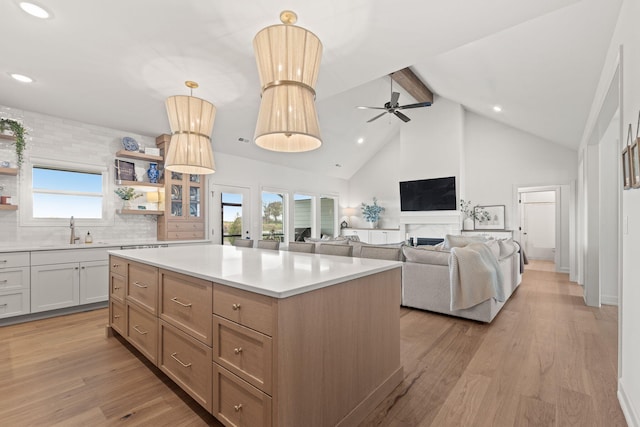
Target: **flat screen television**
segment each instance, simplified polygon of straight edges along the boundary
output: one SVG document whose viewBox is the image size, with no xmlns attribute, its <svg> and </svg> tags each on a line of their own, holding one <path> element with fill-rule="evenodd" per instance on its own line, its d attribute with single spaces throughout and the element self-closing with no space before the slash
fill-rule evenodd
<svg viewBox="0 0 640 427">
<path fill-rule="evenodd" d="M 426 211 L 457 210 L 456 197 L 455 177 L 439 178 L 400 182 L 400 191 L 401 211 Z"/>
</svg>

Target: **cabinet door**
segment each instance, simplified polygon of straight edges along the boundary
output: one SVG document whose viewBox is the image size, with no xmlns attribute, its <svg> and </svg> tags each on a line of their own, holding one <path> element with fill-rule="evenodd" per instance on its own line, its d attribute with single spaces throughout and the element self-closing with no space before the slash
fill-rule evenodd
<svg viewBox="0 0 640 427">
<path fill-rule="evenodd" d="M 188 197 L 188 207 L 189 205 L 188 217 L 193 218 L 202 218 L 202 178 L 200 175 L 196 175 L 190 174 L 188 177 L 188 183 L 189 193 L 184 195 Z"/>
<path fill-rule="evenodd" d="M 109 290 L 109 263 L 106 261 L 92 261 L 90 262 L 84 262 L 80 263 L 80 273 L 79 304 L 85 304 L 104 301 L 108 300 Z"/>
<path fill-rule="evenodd" d="M 355 235 L 357 235 L 360 241 L 366 243 L 370 243 L 369 234 L 369 230 L 353 230 Z"/>
<path fill-rule="evenodd" d="M 183 182 L 183 174 L 181 173 L 171 171 L 167 171 L 170 175 L 164 178 L 169 180 L 170 197 L 169 200 L 169 214 L 171 218 L 178 218 L 182 219 L 186 218 L 184 199 L 185 190 Z"/>
<path fill-rule="evenodd" d="M 369 236 L 370 234 L 370 239 L 369 243 L 374 244 L 386 244 L 387 242 L 387 235 L 386 231 L 376 230 L 371 230 Z"/>
<path fill-rule="evenodd" d="M 62 264 L 31 266 L 31 312 L 38 312 L 79 305 L 79 263 L 64 263 Z"/>
</svg>

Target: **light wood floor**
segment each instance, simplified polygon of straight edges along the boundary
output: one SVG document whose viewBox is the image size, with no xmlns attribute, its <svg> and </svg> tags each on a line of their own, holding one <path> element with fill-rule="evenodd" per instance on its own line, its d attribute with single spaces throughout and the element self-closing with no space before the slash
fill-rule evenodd
<svg viewBox="0 0 640 427">
<path fill-rule="evenodd" d="M 526 271 L 523 283 L 490 325 L 405 308 L 401 309 L 401 351 L 405 374 L 404 382 L 363 422 L 364 426 L 582 426 L 626 426 L 616 396 L 617 309 L 611 306 L 595 309 L 584 306 L 580 286 L 568 282 L 567 275 L 532 269 Z M 122 340 L 104 337 L 107 309 L 0 328 L 0 426 L 88 426 L 111 425 L 192 426 L 221 425 Z"/>
</svg>

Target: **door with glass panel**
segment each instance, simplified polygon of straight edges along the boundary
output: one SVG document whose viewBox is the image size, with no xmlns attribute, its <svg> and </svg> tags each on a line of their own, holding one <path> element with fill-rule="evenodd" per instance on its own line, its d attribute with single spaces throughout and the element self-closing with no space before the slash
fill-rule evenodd
<svg viewBox="0 0 640 427">
<path fill-rule="evenodd" d="M 250 201 L 250 189 L 242 187 L 222 186 L 214 185 L 212 193 L 212 206 L 218 206 L 218 209 L 212 209 L 211 221 L 212 227 L 212 238 L 213 242 L 232 246 L 236 239 L 240 239 L 251 238 L 250 227 L 251 226 L 249 205 Z"/>
</svg>

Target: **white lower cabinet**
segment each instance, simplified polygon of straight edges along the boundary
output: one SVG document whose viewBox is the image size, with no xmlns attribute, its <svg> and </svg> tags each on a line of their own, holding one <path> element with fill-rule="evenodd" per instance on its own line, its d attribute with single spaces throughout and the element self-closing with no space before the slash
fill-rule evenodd
<svg viewBox="0 0 640 427">
<path fill-rule="evenodd" d="M 60 264 L 37 266 L 31 266 L 31 312 L 38 312 L 74 306 L 79 304 L 79 263 L 67 263 Z"/>
<path fill-rule="evenodd" d="M 361 242 L 378 245 L 383 244 L 398 243 L 402 241 L 399 230 L 393 229 L 355 229 L 352 228 L 348 229 L 342 229 L 342 236 L 357 236 Z"/>
<path fill-rule="evenodd" d="M 17 252 L 15 253 L 4 253 L 0 254 L 0 318 L 10 317 L 18 315 L 27 314 L 30 312 L 30 271 L 29 266 L 30 260 L 30 256 L 29 252 Z"/>
<path fill-rule="evenodd" d="M 108 301 L 109 285 L 109 270 L 107 249 L 83 249 L 79 250 L 57 251 L 45 251 L 32 253 L 31 268 L 31 312 L 39 312 L 104 301 Z"/>
</svg>

